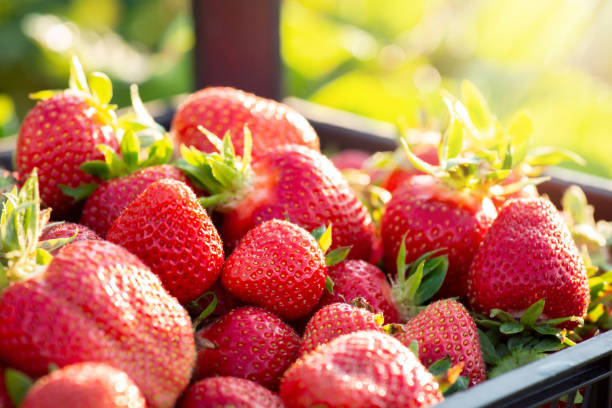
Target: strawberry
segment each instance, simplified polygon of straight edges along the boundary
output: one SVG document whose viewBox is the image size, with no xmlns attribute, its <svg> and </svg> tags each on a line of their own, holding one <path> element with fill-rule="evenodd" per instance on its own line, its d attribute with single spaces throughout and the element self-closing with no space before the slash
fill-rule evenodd
<svg viewBox="0 0 612 408">
<path fill-rule="evenodd" d="M 79 241 L 64 246 L 55 257 L 51 257 L 37 242 L 50 210 L 40 211 L 35 171 L 17 194 L 4 204 L 0 226 L 0 233 L 4 238 L 0 251 L 0 296 L 0 360 L 29 375 L 36 376 L 46 374 L 50 363 L 61 367 L 79 362 L 92 361 L 107 363 L 126 372 L 139 387 L 151 407 L 167 408 L 172 406 L 189 381 L 195 358 L 195 348 L 190 320 L 185 310 L 162 288 L 160 280 L 137 258 L 122 248 L 106 241 Z M 16 229 L 23 231 L 23 238 L 17 239 Z"/>
<path fill-rule="evenodd" d="M 514 316 L 520 315 L 530 306 L 541 299 L 546 299 L 542 318 L 558 318 L 572 316 L 581 318 L 585 315 L 589 301 L 589 290 L 584 263 L 566 225 L 557 210 L 549 201 L 539 198 L 513 199 L 505 204 L 478 251 L 470 268 L 468 279 L 468 296 L 471 306 L 475 311 L 487 314 L 493 309 L 500 309 Z M 564 322 L 565 327 L 571 328 L 577 325 L 575 321 Z"/>
<path fill-rule="evenodd" d="M 344 303 L 333 303 L 319 309 L 313 316 L 308 323 L 303 334 L 299 355 L 303 355 L 313 350 L 320 345 L 324 344 L 341 335 L 362 330 L 380 330 L 384 320 L 383 316 L 379 314 L 374 314 L 371 310 Z M 358 298 L 358 302 L 364 300 Z"/>
<path fill-rule="evenodd" d="M 81 217 L 80 222 L 97 232 L 100 236 L 105 237 L 112 224 L 129 204 L 147 187 L 154 182 L 165 178 L 177 180 L 188 183 L 187 178 L 177 169 L 169 165 L 158 165 L 139 170 L 132 174 L 122 177 L 109 180 L 101 184 L 89 197 L 85 203 Z"/>
<path fill-rule="evenodd" d="M 103 363 L 85 362 L 67 366 L 52 373 L 38 380 L 28 392 L 20 407 L 27 408 L 87 407 L 92 408 L 146 408 L 145 399 L 136 385 L 125 372 Z"/>
<path fill-rule="evenodd" d="M 468 312 L 462 304 L 452 299 L 448 299 L 435 302 L 429 305 L 416 316 L 403 326 L 405 331 L 396 336 L 401 342 L 408 346 L 414 340 L 418 341 L 419 359 L 427 368 L 435 362 L 449 355 L 453 365 L 463 363 L 462 375 L 469 377 L 471 385 L 475 385 L 486 380 L 485 366 L 475 324 Z"/>
<path fill-rule="evenodd" d="M 382 182 L 381 186 L 392 193 L 399 187 L 407 182 L 412 176 L 427 174 L 412 166 L 408 160 L 403 159 L 394 169 L 392 169 Z M 426 163 L 433 165 L 438 165 L 439 163 L 437 146 L 432 142 L 418 143 L 414 148 L 414 154 Z"/>
<path fill-rule="evenodd" d="M 262 155 L 269 149 L 286 144 L 297 144 L 319 150 L 319 140 L 314 130 L 304 117 L 288 106 L 284 104 L 235 89 L 227 87 L 212 87 L 203 89 L 189 96 L 179 107 L 173 119 L 171 130 L 177 142 L 189 146 L 193 146 L 205 152 L 214 152 L 214 146 L 198 129 L 199 125 L 219 135 L 230 135 L 238 151 L 242 151 L 244 140 L 243 128 L 246 124 L 253 134 L 253 153 L 255 157 Z"/>
<path fill-rule="evenodd" d="M 282 402 L 278 396 L 267 389 L 251 381 L 245 379 L 234 377 L 215 377 L 202 380 L 194 384 L 187 390 L 177 406 L 177 408 L 209 408 L 224 407 L 247 408 L 282 408 Z"/>
<path fill-rule="evenodd" d="M 65 222 L 58 224 L 50 224 L 44 228 L 39 239 L 41 241 L 51 240 L 61 238 L 71 238 L 74 236 L 73 242 L 91 240 L 102 240 L 96 233 L 85 226 L 73 223 Z M 54 254 L 57 250 L 51 253 Z"/>
<path fill-rule="evenodd" d="M 114 222 L 109 231 L 106 238 L 110 241 L 120 245 L 136 255 L 160 277 L 165 288 L 183 304 L 196 298 L 211 287 L 221 272 L 224 258 L 222 243 L 216 230 L 206 212 L 201 206 L 192 190 L 183 181 L 164 179 L 151 184 L 135 199 L 129 205 Z"/>
<path fill-rule="evenodd" d="M 355 149 L 346 149 L 330 157 L 330 159 L 336 168 L 340 170 L 347 170 L 352 169 L 357 170 L 362 169 L 368 159 L 370 158 L 371 154 L 366 151 Z"/>
<path fill-rule="evenodd" d="M 334 224 L 334 248 L 352 246 L 349 257 L 360 259 L 370 259 L 375 236 L 372 221 L 364 205 L 360 202 L 343 177 L 327 158 L 316 151 L 303 146 L 287 145 L 272 149 L 249 164 L 249 141 L 241 161 L 234 154 L 230 139 L 226 138 L 222 141 L 209 132 L 205 132 L 221 153 L 205 155 L 194 149 L 182 148 L 183 159 L 177 165 L 189 174 L 196 185 L 203 187 L 212 195 L 201 199 L 202 204 L 225 213 L 221 230 L 226 250 L 231 251 L 242 236 L 256 225 L 271 219 L 286 219 L 310 231 L 322 225 Z M 245 138 L 251 140 L 248 131 Z"/>
<path fill-rule="evenodd" d="M 216 375 L 241 377 L 248 379 L 271 389 L 276 389 L 282 374 L 297 357 L 300 344 L 300 339 L 293 329 L 272 313 L 261 308 L 246 306 L 234 310 L 196 333 L 196 342 L 198 346 L 197 364 L 194 374 L 195 379 Z"/>
<path fill-rule="evenodd" d="M 298 226 L 285 221 L 271 220 L 257 226 L 247 233 L 241 240 L 238 246 L 225 262 L 221 277 L 224 287 L 233 295 L 244 301 L 262 306 L 286 319 L 295 319 L 306 315 L 316 306 L 324 288 L 326 277 L 326 265 L 324 255 L 316 240 L 306 231 Z"/>
<path fill-rule="evenodd" d="M 0 367 L 0 408 L 13 408 L 13 404 L 9 396 L 5 383 L 5 376 L 4 372 L 5 372 L 4 368 L 1 364 Z"/>
<path fill-rule="evenodd" d="M 287 408 L 321 406 L 332 407 L 428 407 L 444 399 L 434 378 L 421 364 L 411 351 L 395 338 L 378 331 L 361 331 L 340 336 L 299 359 L 283 376 L 280 389 L 280 396 Z"/>
<path fill-rule="evenodd" d="M 396 190 L 383 215 L 381 229 L 383 244 L 385 265 L 388 271 L 395 272 L 397 258 L 402 240 L 406 245 L 406 263 L 414 262 L 423 253 L 441 248 L 448 254 L 449 265 L 447 274 L 439 296 L 465 296 L 467 292 L 467 274 L 472 260 L 497 212 L 489 199 L 453 191 L 429 175 L 412 177 L 404 186 Z"/>
<path fill-rule="evenodd" d="M 384 274 L 381 270 L 374 265 L 361 260 L 346 260 L 327 269 L 328 275 L 334 283 L 333 290 L 333 294 L 325 290 L 319 303 L 319 307 L 325 306 L 338 302 L 350 302 L 357 298 L 361 297 L 378 313 L 382 313 L 386 322 L 394 323 L 399 321 L 399 315 L 391 294 L 391 287 Z"/>
<path fill-rule="evenodd" d="M 110 80 L 104 74 L 94 73 L 90 76 L 91 92 L 79 62 L 73 57 L 70 84 L 70 89 L 61 92 L 43 91 L 33 95 L 40 102 L 26 115 L 19 132 L 16 153 L 16 163 L 20 178 L 25 179 L 34 168 L 38 169 L 40 181 L 40 194 L 43 202 L 54 209 L 54 216 L 59 218 L 74 215 L 75 207 L 73 199 L 62 191 L 62 187 L 68 190 L 98 181 L 95 177 L 84 172 L 80 166 L 86 161 L 103 158 L 102 153 L 96 148 L 96 144 L 104 144 L 114 151 L 120 149 L 115 131 L 116 120 L 112 105 L 108 104 L 112 96 Z"/>
</svg>

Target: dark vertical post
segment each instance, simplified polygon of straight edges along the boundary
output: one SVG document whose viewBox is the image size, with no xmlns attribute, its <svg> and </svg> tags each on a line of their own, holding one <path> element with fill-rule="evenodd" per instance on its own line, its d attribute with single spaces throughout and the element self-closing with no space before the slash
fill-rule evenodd
<svg viewBox="0 0 612 408">
<path fill-rule="evenodd" d="M 215 85 L 233 86 L 268 98 L 281 99 L 281 69 L 279 27 L 280 0 L 193 0 L 193 14 L 196 38 L 195 51 L 195 77 L 198 89 L 206 86 Z"/>
</svg>

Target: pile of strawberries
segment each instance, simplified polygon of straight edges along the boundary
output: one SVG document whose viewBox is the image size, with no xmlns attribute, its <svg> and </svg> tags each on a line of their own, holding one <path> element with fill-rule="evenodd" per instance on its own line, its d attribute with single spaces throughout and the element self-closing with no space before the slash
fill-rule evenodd
<svg viewBox="0 0 612 408">
<path fill-rule="evenodd" d="M 0 408 L 9 407 L 311 407 L 428 407 L 445 397 L 592 336 L 610 327 L 607 229 L 592 220 L 592 211 L 579 191 L 566 196 L 567 211 L 561 213 L 535 189 L 543 166 L 576 156 L 558 149 L 528 150 L 531 121 L 526 113 L 517 114 L 506 129 L 500 125 L 472 84 L 463 83 L 461 101 L 448 93 L 441 95 L 449 110 L 446 130 L 406 130 L 400 140 L 402 147 L 393 153 L 342 152 L 331 161 L 320 152 L 316 132 L 301 115 L 285 105 L 231 88 L 206 88 L 189 96 L 178 109 L 169 134 L 153 121 L 132 87 L 133 111 L 117 118 L 109 79 L 99 72 L 86 76 L 74 58 L 69 89 L 32 94 L 38 102 L 21 125 L 16 152 L 16 173 L 4 172 L 0 180 Z"/>
</svg>

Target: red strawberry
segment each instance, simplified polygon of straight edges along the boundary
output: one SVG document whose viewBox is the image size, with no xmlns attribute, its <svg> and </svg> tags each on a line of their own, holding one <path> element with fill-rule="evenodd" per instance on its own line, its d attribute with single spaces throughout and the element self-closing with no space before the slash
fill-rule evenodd
<svg viewBox="0 0 612 408">
<path fill-rule="evenodd" d="M 145 399 L 136 385 L 125 372 L 103 363 L 85 362 L 64 367 L 38 380 L 28 392 L 20 407 L 27 408 L 87 407 L 92 408 L 146 408 Z"/>
<path fill-rule="evenodd" d="M 392 193 L 399 187 L 406 183 L 413 176 L 426 174 L 425 173 L 417 169 L 404 159 L 401 164 L 394 168 L 382 182 L 381 186 Z M 414 147 L 414 154 L 427 163 L 434 165 L 439 165 L 438 154 L 438 147 L 433 143 L 425 143 L 423 144 L 419 144 Z"/>
<path fill-rule="evenodd" d="M 427 407 L 443 400 L 434 377 L 424 368 L 410 350 L 393 337 L 378 331 L 361 331 L 341 336 L 322 346 L 298 360 L 285 374 L 281 383 L 280 396 L 287 408 L 320 406 L 333 407 L 403 407 L 410 408 Z"/>
<path fill-rule="evenodd" d="M 241 307 L 232 311 L 212 324 L 196 333 L 196 342 L 199 346 L 196 369 L 194 375 L 195 379 L 216 375 L 245 378 L 272 389 L 276 389 L 282 374 L 297 357 L 300 344 L 300 339 L 293 329 L 272 313 L 266 310 L 254 307 Z"/>
<path fill-rule="evenodd" d="M 121 214 L 115 221 L 107 235 L 107 239 L 124 247 L 137 256 L 160 277 L 165 288 L 182 303 L 196 299 L 202 293 L 211 287 L 221 272 L 224 258 L 222 243 L 216 230 L 206 212 L 201 206 L 192 190 L 183 182 L 169 179 L 165 179 L 150 184 Z"/>
<path fill-rule="evenodd" d="M 371 153 L 362 150 L 354 149 L 346 149 L 330 157 L 330 159 L 336 168 L 340 170 L 346 170 L 353 169 L 357 170 L 361 169 L 365 163 L 370 157 Z"/>
<path fill-rule="evenodd" d="M 52 224 L 44 228 L 44 229 L 39 239 L 41 241 L 63 238 L 69 238 L 76 236 L 71 242 L 91 240 L 102 240 L 96 233 L 85 226 L 73 223 L 65 222 L 58 224 Z"/>
<path fill-rule="evenodd" d="M 196 150 L 182 149 L 183 159 L 178 166 L 188 172 L 196 182 L 201 184 L 213 195 L 201 200 L 204 205 L 213 205 L 216 209 L 225 213 L 221 234 L 228 250 L 233 249 L 240 238 L 256 225 L 271 219 L 286 219 L 310 231 L 322 225 L 332 224 L 334 229 L 334 248 L 352 246 L 349 258 L 370 259 L 375 236 L 373 224 L 366 208 L 358 199 L 338 170 L 320 153 L 302 146 L 290 145 L 274 148 L 254 161 L 250 167 L 247 159 L 241 162 L 213 135 L 207 134 L 224 153 L 207 157 Z M 244 156 L 248 158 L 248 151 Z"/>
<path fill-rule="evenodd" d="M 278 396 L 267 389 L 251 381 L 245 379 L 233 377 L 215 377 L 199 381 L 190 387 L 185 393 L 177 407 L 180 408 L 212 408 L 223 407 L 246 408 L 282 408 L 282 402 Z"/>
<path fill-rule="evenodd" d="M 13 408 L 13 405 L 6 388 L 5 381 L 4 367 L 0 364 L 0 408 Z"/>
<path fill-rule="evenodd" d="M 169 165 L 160 165 L 145 168 L 125 177 L 117 178 L 107 181 L 100 185 L 87 200 L 84 206 L 80 222 L 96 231 L 100 236 L 105 237 L 112 224 L 129 204 L 147 187 L 154 182 L 165 178 L 177 180 L 188 183 L 187 178 L 177 169 Z"/>
<path fill-rule="evenodd" d="M 414 176 L 400 189 L 396 190 L 383 215 L 381 229 L 383 244 L 385 265 L 388 271 L 395 272 L 397 257 L 401 242 L 405 238 L 406 248 L 406 262 L 411 263 L 424 253 L 442 248 L 448 254 L 449 264 L 447 275 L 440 293 L 440 297 L 457 296 L 465 296 L 467 292 L 467 275 L 472 259 L 497 213 L 489 198 L 480 198 L 476 195 L 454 191 L 430 176 Z"/>
<path fill-rule="evenodd" d="M 328 275 L 334 283 L 333 290 L 333 294 L 325 290 L 320 301 L 319 306 L 323 306 L 338 302 L 350 302 L 355 299 L 361 297 L 378 313 L 383 313 L 386 322 L 391 323 L 399 321 L 399 315 L 391 295 L 391 287 L 384 274 L 380 269 L 373 265 L 361 260 L 347 260 L 328 268 Z"/>
<path fill-rule="evenodd" d="M 309 321 L 305 329 L 303 336 L 299 354 L 302 355 L 311 351 L 320 345 L 324 344 L 341 335 L 363 330 L 380 330 L 384 319 L 381 315 L 377 315 L 366 309 L 343 303 L 333 303 L 318 310 Z"/>
<path fill-rule="evenodd" d="M 257 226 L 246 234 L 224 264 L 221 279 L 226 289 L 235 296 L 244 301 L 262 306 L 286 319 L 294 319 L 307 315 L 317 304 L 324 288 L 326 277 L 326 265 L 324 255 L 317 242 L 309 232 L 287 221 L 271 220 Z"/>
<path fill-rule="evenodd" d="M 213 87 L 203 89 L 189 96 L 185 102 L 178 108 L 172 123 L 172 132 L 179 143 L 195 147 L 205 152 L 214 152 L 214 147 L 204 135 L 197 129 L 199 125 L 219 135 L 225 135 L 228 131 L 238 151 L 242 153 L 244 137 L 243 129 L 246 124 L 253 134 L 253 155 L 257 157 L 274 147 L 287 144 L 298 144 L 319 150 L 319 140 L 314 130 L 304 117 L 288 106 L 284 104 L 235 89 L 227 87 Z"/>
<path fill-rule="evenodd" d="M 404 325 L 405 332 L 395 336 L 403 343 L 408 346 L 412 340 L 417 340 L 419 348 L 419 359 L 427 368 L 435 362 L 450 355 L 452 365 L 463 363 L 462 375 L 469 377 L 471 385 L 475 385 L 486 380 L 485 366 L 475 324 L 468 312 L 462 304 L 452 299 L 438 301 L 429 305 L 416 316 Z"/>
<path fill-rule="evenodd" d="M 40 101 L 26 116 L 21 126 L 17 142 L 16 163 L 20 177 L 24 179 L 37 167 L 40 180 L 40 195 L 43 202 L 54 209 L 54 216 L 58 218 L 74 215 L 74 200 L 62 192 L 60 185 L 75 188 L 81 185 L 96 182 L 97 178 L 84 172 L 80 167 L 83 162 L 103 158 L 102 154 L 95 146 L 99 144 L 108 145 L 111 150 L 118 151 L 119 146 L 115 132 L 115 115 L 108 103 L 112 94 L 110 82 L 104 74 L 97 73 L 98 79 L 105 77 L 105 81 L 96 81 L 95 84 L 105 83 L 104 95 L 98 92 L 99 88 L 90 93 L 78 60 L 73 60 L 73 72 L 77 78 L 71 78 L 71 89 L 57 93 L 46 91 L 35 95 Z"/>
<path fill-rule="evenodd" d="M 541 299 L 545 299 L 543 318 L 558 318 L 570 316 L 583 317 L 586 312 L 589 301 L 589 290 L 585 266 L 578 250 L 561 216 L 556 209 L 549 201 L 539 198 L 512 199 L 504 206 L 479 249 L 470 268 L 468 282 L 468 295 L 470 304 L 475 311 L 488 314 L 494 308 L 500 309 L 518 317 L 531 305 Z M 576 322 L 568 322 L 564 324 L 569 328 L 576 326 Z"/>
<path fill-rule="evenodd" d="M 106 362 L 125 371 L 140 388 L 152 407 L 171 407 L 189 380 L 195 356 L 191 323 L 184 309 L 162 287 L 158 278 L 134 256 L 116 245 L 103 241 L 83 241 L 65 245 L 43 273 L 9 286 L 2 294 L 0 304 L 0 360 L 30 375 L 38 376 L 46 373 L 51 363 L 63 366 L 79 362 L 90 361 Z"/>
</svg>

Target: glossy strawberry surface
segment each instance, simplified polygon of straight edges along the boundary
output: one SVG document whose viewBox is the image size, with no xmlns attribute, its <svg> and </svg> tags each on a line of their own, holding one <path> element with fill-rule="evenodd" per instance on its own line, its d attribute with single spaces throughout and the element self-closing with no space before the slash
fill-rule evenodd
<svg viewBox="0 0 612 408">
<path fill-rule="evenodd" d="M 384 274 L 378 267 L 362 260 L 346 260 L 338 264 L 328 268 L 328 274 L 334 283 L 333 290 L 333 294 L 325 290 L 319 304 L 321 307 L 336 302 L 342 302 L 349 303 L 355 299 L 361 297 L 373 308 L 375 312 L 384 314 L 385 323 L 394 323 L 399 321 L 399 315 L 391 295 L 391 287 Z"/>
<path fill-rule="evenodd" d="M 213 408 L 222 407 L 245 408 L 282 408 L 282 402 L 276 394 L 254 382 L 245 379 L 234 377 L 214 377 L 199 381 L 192 385 L 185 393 L 177 407 L 180 408 Z"/>
<path fill-rule="evenodd" d="M 84 205 L 81 217 L 80 222 L 94 230 L 100 237 L 105 237 L 112 224 L 129 204 L 147 187 L 154 182 L 166 178 L 178 180 L 188 183 L 187 178 L 177 169 L 169 165 L 160 165 L 145 168 L 127 176 L 110 180 L 103 183 L 93 192 Z"/>
<path fill-rule="evenodd" d="M 442 253 L 448 254 L 449 266 L 444 283 L 439 293 L 439 297 L 467 296 L 467 277 L 472 259 L 496 215 L 496 210 L 489 199 L 450 190 L 434 180 L 431 176 L 415 176 L 394 194 L 386 209 L 382 218 L 381 229 L 386 270 L 391 273 L 395 273 L 397 256 L 402 240 L 405 236 L 407 264 L 414 262 L 418 257 L 430 251 L 443 249 Z"/>
<path fill-rule="evenodd" d="M 74 188 L 80 185 L 98 181 L 95 177 L 82 171 L 80 166 L 83 162 L 104 159 L 102 154 L 95 146 L 103 143 L 116 151 L 120 148 L 113 128 L 105 122 L 94 106 L 80 93 L 73 91 L 64 91 L 38 103 L 28 114 L 22 123 L 17 141 L 16 162 L 20 177 L 23 181 L 35 167 L 38 171 L 41 200 L 54 209 L 53 216 L 59 218 L 72 215 L 75 210 L 74 200 L 60 191 L 59 184 Z"/>
<path fill-rule="evenodd" d="M 25 408 L 47 408 L 70 407 L 105 408 L 146 408 L 146 403 L 142 394 L 134 382 L 130 379 L 126 373 L 107 364 L 90 362 L 85 362 L 64 367 L 45 376 L 38 380 L 28 392 L 20 407 Z"/>
<path fill-rule="evenodd" d="M 192 190 L 183 181 L 164 179 L 149 185 L 121 214 L 113 224 L 107 235 L 107 239 L 124 247 L 137 256 L 160 277 L 165 288 L 182 303 L 193 300 L 212 286 L 219 275 L 224 261 L 224 254 L 221 240 L 205 209 L 201 206 Z"/>
<path fill-rule="evenodd" d="M 317 304 L 324 288 L 326 276 L 326 267 L 324 255 L 317 242 L 308 231 L 286 221 L 272 220 L 256 226 L 243 237 L 238 246 L 225 262 L 221 277 L 223 285 L 229 292 L 243 301 L 264 307 L 286 319 L 294 319 L 307 315 Z"/>
<path fill-rule="evenodd" d="M 470 305 L 477 312 L 486 313 L 495 308 L 519 315 L 531 305 L 542 298 L 546 299 L 543 315 L 548 318 L 573 316 L 584 317 L 590 298 L 585 266 L 578 250 L 561 216 L 552 203 L 542 198 L 525 198 L 512 200 L 505 204 L 478 251 L 469 272 L 468 288 Z M 567 323 L 571 327 L 576 323 Z"/>
<path fill-rule="evenodd" d="M 231 249 L 244 234 L 256 225 L 271 219 L 286 219 L 310 231 L 320 226 L 332 224 L 333 230 L 333 240 L 332 249 L 343 246 L 353 246 L 347 257 L 368 260 L 371 255 L 375 237 L 373 224 L 367 210 L 351 189 L 341 174 L 326 157 L 315 151 L 301 146 L 290 145 L 277 148 L 251 163 L 255 174 L 255 182 L 247 196 L 237 205 L 235 210 L 225 215 L 222 230 L 225 246 Z"/>
<path fill-rule="evenodd" d="M 333 303 L 322 308 L 315 313 L 308 323 L 303 334 L 302 341 L 300 348 L 300 355 L 310 352 L 320 345 L 324 344 L 341 335 L 362 330 L 376 330 L 380 329 L 382 322 L 382 316 L 373 313 L 367 310 L 344 303 Z"/>
<path fill-rule="evenodd" d="M 475 385 L 486 380 L 486 369 L 475 324 L 469 313 L 461 303 L 451 299 L 437 301 L 429 305 L 416 316 L 404 325 L 405 332 L 397 335 L 398 339 L 408 346 L 412 340 L 418 341 L 419 359 L 427 367 L 449 355 L 453 365 L 464 363 L 461 375 L 469 377 L 471 385 Z"/>
<path fill-rule="evenodd" d="M 234 310 L 196 333 L 196 342 L 198 346 L 198 353 L 196 369 L 193 376 L 197 379 L 210 376 L 233 376 L 248 379 L 271 389 L 276 389 L 282 374 L 297 357 L 300 344 L 300 339 L 293 329 L 272 313 L 261 308 L 246 306 Z"/>
<path fill-rule="evenodd" d="M 284 375 L 280 389 L 280 395 L 286 408 L 322 406 L 330 408 L 339 407 L 405 407 L 409 408 L 428 407 L 443 400 L 436 381 L 409 349 L 393 337 L 378 331 L 361 331 L 341 336 L 322 346 L 298 360 Z"/>
<path fill-rule="evenodd" d="M 201 90 L 189 96 L 183 104 L 177 110 L 172 123 L 172 133 L 179 144 L 192 145 L 205 152 L 211 152 L 215 151 L 213 146 L 208 140 L 197 128 L 200 125 L 222 138 L 228 130 L 237 153 L 242 155 L 243 147 L 243 129 L 246 124 L 253 135 L 253 146 L 252 153 L 254 157 L 260 156 L 270 149 L 284 144 L 298 144 L 319 150 L 319 140 L 314 130 L 304 117 L 288 106 L 284 104 L 235 89 L 227 87 L 209 87 Z"/>
<path fill-rule="evenodd" d="M 179 303 L 164 290 L 159 279 L 142 262 L 122 248 L 105 241 L 82 241 L 65 245 L 53 259 L 44 273 L 28 280 L 10 285 L 0 297 L 0 360 L 17 369 L 33 376 L 47 374 L 50 363 L 61 367 L 79 362 L 94 361 L 107 363 L 126 372 L 139 387 L 151 407 L 160 408 L 172 407 L 182 391 L 188 384 L 195 359 L 195 348 L 190 319 Z"/>
</svg>

